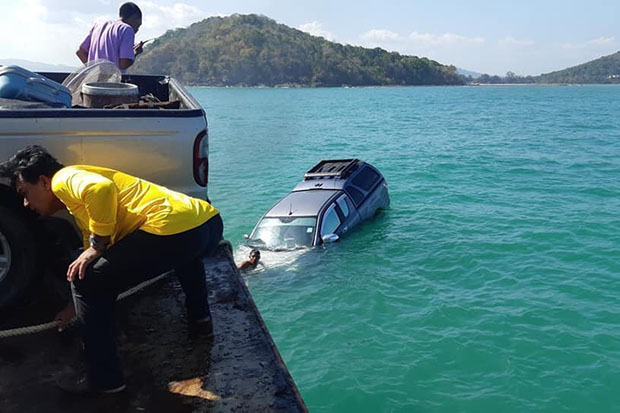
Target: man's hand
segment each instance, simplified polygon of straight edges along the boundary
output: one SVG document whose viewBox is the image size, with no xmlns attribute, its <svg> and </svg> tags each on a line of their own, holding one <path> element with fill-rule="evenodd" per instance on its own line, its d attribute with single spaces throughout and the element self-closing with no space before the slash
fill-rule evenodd
<svg viewBox="0 0 620 413">
<path fill-rule="evenodd" d="M 89 247 L 73 262 L 69 265 L 67 273 L 67 281 L 72 282 L 77 278 L 82 279 L 84 278 L 86 269 L 90 263 L 99 258 L 103 253 L 103 251 L 99 251 L 93 248 L 94 247 Z"/>
<path fill-rule="evenodd" d="M 74 306 L 73 301 L 69 301 L 65 307 L 61 311 L 57 313 L 54 319 L 60 321 L 60 325 L 58 327 L 58 332 L 62 332 L 68 325 L 75 316 L 76 314 Z"/>
<path fill-rule="evenodd" d="M 142 53 L 143 51 L 143 49 L 144 41 L 142 41 L 135 45 L 134 46 L 134 55 L 136 56 Z"/>
</svg>

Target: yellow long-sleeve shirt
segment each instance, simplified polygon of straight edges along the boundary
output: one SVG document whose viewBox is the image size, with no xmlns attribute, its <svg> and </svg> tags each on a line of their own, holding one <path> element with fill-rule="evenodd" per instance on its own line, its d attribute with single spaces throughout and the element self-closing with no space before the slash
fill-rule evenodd
<svg viewBox="0 0 620 413">
<path fill-rule="evenodd" d="M 52 177 L 52 191 L 67 208 L 74 217 L 84 236 L 84 246 L 88 247 L 88 237 L 92 233 L 102 236 L 110 236 L 112 245 L 128 234 L 139 229 L 152 234 L 161 235 L 172 235 L 198 227 L 209 219 L 218 214 L 218 210 L 204 200 L 197 199 L 121 172 L 106 168 L 84 165 L 73 165 L 60 170 Z"/>
</svg>

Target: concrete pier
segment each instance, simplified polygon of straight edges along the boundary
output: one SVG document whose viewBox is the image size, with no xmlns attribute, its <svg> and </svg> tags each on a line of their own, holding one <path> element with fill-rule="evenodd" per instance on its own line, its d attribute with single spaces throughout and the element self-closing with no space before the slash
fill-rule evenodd
<svg viewBox="0 0 620 413">
<path fill-rule="evenodd" d="M 0 412 L 134 412 L 210 412 L 274 411 L 306 412 L 306 407 L 232 259 L 224 247 L 216 255 L 205 260 L 210 294 L 209 300 L 216 334 L 212 341 L 188 338 L 183 293 L 174 276 L 168 276 L 118 304 L 119 341 L 128 387 L 124 393 L 93 398 L 83 398 L 65 394 L 55 387 L 56 376 L 62 372 L 81 369 L 81 341 L 75 328 L 62 333 L 51 331 L 24 336 L 0 339 Z"/>
</svg>

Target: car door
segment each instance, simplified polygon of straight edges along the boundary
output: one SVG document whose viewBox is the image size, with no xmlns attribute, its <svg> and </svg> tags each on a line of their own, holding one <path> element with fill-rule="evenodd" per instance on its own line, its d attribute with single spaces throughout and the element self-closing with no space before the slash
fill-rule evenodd
<svg viewBox="0 0 620 413">
<path fill-rule="evenodd" d="M 318 244 L 322 244 L 322 239 L 325 235 L 336 234 L 339 227 L 341 226 L 342 222 L 341 218 L 338 213 L 336 203 L 332 202 L 324 212 L 321 219 L 321 223 L 319 235 L 319 240 Z"/>
<path fill-rule="evenodd" d="M 323 236 L 333 234 L 341 235 L 345 233 L 361 220 L 351 200 L 346 194 L 342 194 L 325 209 L 322 215 L 320 231 L 319 232 L 319 240 L 322 240 Z"/>
<path fill-rule="evenodd" d="M 359 214 L 352 201 L 346 194 L 342 194 L 336 201 L 336 210 L 342 222 L 341 226 L 337 229 L 337 234 L 343 234 L 345 233 L 359 223 L 360 219 Z"/>
</svg>

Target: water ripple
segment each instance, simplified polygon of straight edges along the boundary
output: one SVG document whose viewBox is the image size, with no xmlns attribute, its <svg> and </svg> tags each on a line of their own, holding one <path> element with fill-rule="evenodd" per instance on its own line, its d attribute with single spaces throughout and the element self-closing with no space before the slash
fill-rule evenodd
<svg viewBox="0 0 620 413">
<path fill-rule="evenodd" d="M 616 310 L 620 284 L 620 105 L 617 87 L 538 87 L 311 89 L 192 89 L 192 93 L 206 106 L 210 123 L 211 155 L 210 197 L 224 216 L 226 237 L 239 246 L 263 212 L 294 186 L 308 167 L 325 157 L 360 157 L 378 166 L 388 179 L 392 208 L 335 244 L 296 255 L 264 256 L 265 268 L 245 278 L 274 338 L 311 411 L 321 412 L 432 411 L 511 412 L 534 411 L 614 411 L 620 403 L 617 387 L 620 383 L 620 312 Z M 243 259 L 248 251 L 238 247 L 237 260 Z"/>
</svg>

